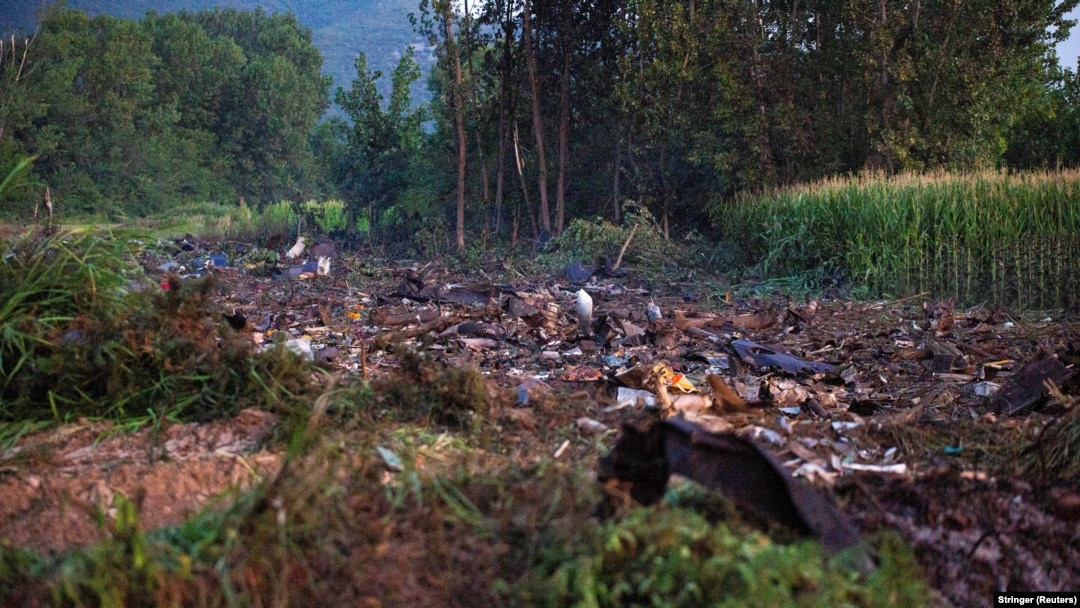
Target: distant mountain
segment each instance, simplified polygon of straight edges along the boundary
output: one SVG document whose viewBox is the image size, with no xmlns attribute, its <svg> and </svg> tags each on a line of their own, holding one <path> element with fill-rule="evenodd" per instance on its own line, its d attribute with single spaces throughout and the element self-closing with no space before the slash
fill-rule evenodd
<svg viewBox="0 0 1080 608">
<path fill-rule="evenodd" d="M 417 12 L 418 0 L 98 0 L 68 0 L 67 5 L 94 15 L 103 14 L 139 20 L 150 10 L 160 14 L 185 10 L 196 11 L 218 7 L 231 7 L 242 10 L 253 10 L 261 6 L 267 12 L 293 12 L 305 26 L 312 29 L 314 42 L 324 56 L 324 71 L 334 77 L 333 87 L 349 88 L 355 75 L 354 60 L 360 52 L 366 52 L 370 68 L 384 73 L 379 80 L 380 91 L 388 100 L 390 89 L 390 75 L 404 50 L 411 44 L 417 49 L 416 58 L 426 74 L 434 63 L 434 58 L 424 39 L 413 31 L 408 18 L 410 12 Z M 0 0 L 0 33 L 7 35 L 17 31 L 29 32 L 33 30 L 38 13 L 47 2 L 40 0 Z M 427 100 L 426 83 L 421 81 L 413 90 L 414 101 Z"/>
</svg>

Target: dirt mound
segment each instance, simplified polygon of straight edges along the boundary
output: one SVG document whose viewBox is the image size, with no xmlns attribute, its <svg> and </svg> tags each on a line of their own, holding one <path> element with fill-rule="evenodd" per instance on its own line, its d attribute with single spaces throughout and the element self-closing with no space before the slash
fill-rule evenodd
<svg viewBox="0 0 1080 608">
<path fill-rule="evenodd" d="M 202 424 L 171 424 L 163 428 L 145 428 L 135 433 L 118 432 L 107 422 L 77 422 L 29 436 L 2 456 L 0 467 L 0 543 L 29 547 L 45 552 L 60 551 L 98 541 L 108 532 L 105 523 L 116 514 L 114 506 L 118 494 L 136 503 L 143 525 L 148 529 L 180 523 L 208 505 L 216 497 L 232 489 L 243 489 L 276 472 L 283 462 L 281 452 L 263 448 L 272 431 L 276 416 L 256 410 L 245 410 L 232 419 Z"/>
</svg>

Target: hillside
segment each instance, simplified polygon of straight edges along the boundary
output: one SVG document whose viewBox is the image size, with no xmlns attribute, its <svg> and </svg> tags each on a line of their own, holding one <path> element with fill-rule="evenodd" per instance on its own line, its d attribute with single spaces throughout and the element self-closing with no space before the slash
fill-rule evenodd
<svg viewBox="0 0 1080 608">
<path fill-rule="evenodd" d="M 314 42 L 324 56 L 324 71 L 334 78 L 334 87 L 349 87 L 354 75 L 354 61 L 358 53 L 366 52 L 371 68 L 386 74 L 379 82 L 381 93 L 388 98 L 390 85 L 389 76 L 404 49 L 411 44 L 417 44 L 416 58 L 426 72 L 434 63 L 434 59 L 423 38 L 414 32 L 409 23 L 408 14 L 417 10 L 418 0 L 196 0 L 69 0 L 68 5 L 94 15 L 102 13 L 124 18 L 139 19 L 149 11 L 161 13 L 210 9 L 216 7 L 232 7 L 243 10 L 253 10 L 260 7 L 269 12 L 293 12 L 303 24 L 312 29 Z M 34 26 L 36 13 L 44 3 L 40 0 L 12 0 L 4 3 L 4 10 L 0 12 L 0 32 L 9 35 L 15 30 L 30 31 Z M 426 95 L 426 88 L 422 84 L 413 91 L 414 96 Z"/>
</svg>

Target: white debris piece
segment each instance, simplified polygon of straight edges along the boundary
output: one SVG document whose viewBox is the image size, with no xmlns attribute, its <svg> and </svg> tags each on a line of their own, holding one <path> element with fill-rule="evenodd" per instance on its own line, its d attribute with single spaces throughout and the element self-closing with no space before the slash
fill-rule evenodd
<svg viewBox="0 0 1080 608">
<path fill-rule="evenodd" d="M 305 237 L 299 235 L 296 242 L 293 247 L 289 249 L 286 253 L 286 257 L 291 260 L 296 258 L 303 253 L 305 246 Z"/>
<path fill-rule="evenodd" d="M 593 301 L 590 295 L 583 289 L 578 289 L 575 305 L 580 329 L 584 336 L 592 336 L 592 331 Z"/>
<path fill-rule="evenodd" d="M 842 469 L 850 471 L 865 471 L 870 472 L 903 475 L 907 474 L 908 470 L 907 465 L 903 463 L 888 465 L 877 465 L 853 463 L 842 463 Z"/>
<path fill-rule="evenodd" d="M 299 338 L 286 341 L 284 345 L 290 351 L 299 355 L 309 361 L 314 361 L 314 355 L 311 340 L 307 338 Z"/>
</svg>

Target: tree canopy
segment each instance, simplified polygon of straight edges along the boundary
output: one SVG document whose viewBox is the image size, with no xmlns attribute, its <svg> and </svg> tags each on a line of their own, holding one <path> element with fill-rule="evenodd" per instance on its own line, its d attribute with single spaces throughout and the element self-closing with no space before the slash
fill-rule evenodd
<svg viewBox="0 0 1080 608">
<path fill-rule="evenodd" d="M 422 75 L 410 49 L 403 49 L 388 100 L 378 93 L 379 73 L 360 55 L 353 84 L 333 95 L 343 118 L 321 119 L 330 102 L 329 81 L 310 33 L 293 15 L 227 9 L 148 16 L 140 21 L 94 17 L 58 5 L 46 13 L 35 38 L 5 41 L 0 71 L 0 165 L 34 155 L 33 172 L 5 191 L 0 210 L 17 214 L 47 184 L 77 212 L 148 215 L 189 202 L 248 200 L 255 204 L 337 195 L 374 227 L 408 235 L 424 222 L 439 228 L 457 224 L 459 246 L 464 234 L 558 235 L 571 218 L 605 216 L 618 221 L 627 200 L 646 207 L 664 224 L 704 225 L 711 209 L 746 192 L 850 173 L 1072 166 L 1080 161 L 1077 75 L 1058 66 L 1053 47 L 1074 25 L 1064 17 L 1080 0 L 976 0 L 965 2 L 818 0 L 477 0 L 461 3 L 420 1 L 412 24 L 434 47 L 437 64 L 430 76 L 431 106 L 413 106 L 408 87 Z"/>
<path fill-rule="evenodd" d="M 64 202 L 69 212 L 108 215 L 151 215 L 183 204 L 236 201 L 241 196 L 257 204 L 314 195 L 320 179 L 309 139 L 329 102 L 329 78 L 321 74 L 321 55 L 311 42 L 311 34 L 290 15 L 228 9 L 158 16 L 152 12 L 140 22 L 101 15 L 94 18 L 56 4 L 46 12 L 34 37 L 8 43 L 0 73 L 4 102 L 0 109 L 0 163 L 9 164 L 19 156 L 36 156 L 33 172 L 5 194 L 3 209 L 16 213 L 31 206 L 39 186 L 48 185 Z"/>
</svg>

